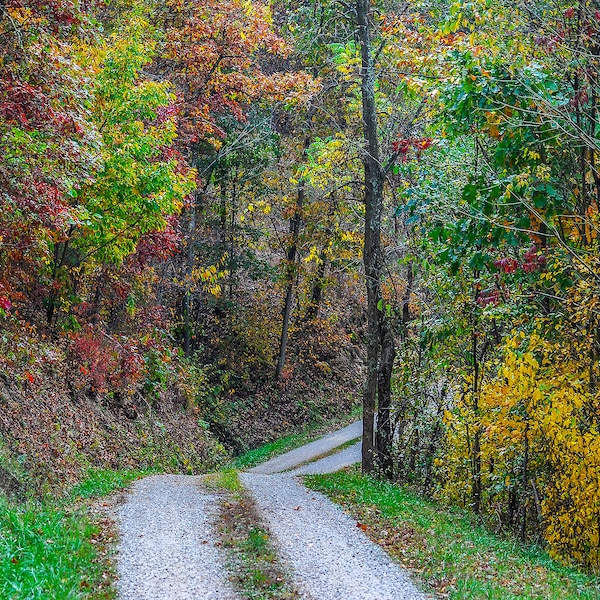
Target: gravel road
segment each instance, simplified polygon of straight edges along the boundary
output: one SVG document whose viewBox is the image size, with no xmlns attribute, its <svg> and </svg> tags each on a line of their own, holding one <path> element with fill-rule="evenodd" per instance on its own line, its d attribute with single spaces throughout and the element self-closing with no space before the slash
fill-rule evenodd
<svg viewBox="0 0 600 600">
<path fill-rule="evenodd" d="M 135 483 L 127 500 L 121 507 L 118 518 L 120 533 L 120 543 L 118 557 L 118 591 L 120 600 L 232 600 L 237 597 L 231 588 L 220 551 L 215 545 L 216 537 L 212 530 L 212 520 L 218 504 L 218 496 L 208 493 L 201 488 L 201 478 L 175 475 L 150 476 Z"/>
<path fill-rule="evenodd" d="M 318 474 L 332 473 L 357 463 L 361 461 L 361 441 L 344 449 L 339 452 L 293 469 L 287 472 L 291 475 Z"/>
<path fill-rule="evenodd" d="M 419 591 L 410 580 L 405 571 L 359 529 L 356 522 L 326 497 L 301 485 L 295 475 L 313 473 L 329 473 L 360 461 L 360 442 L 342 451 L 287 472 L 266 474 L 252 470 L 239 476 L 252 495 L 268 526 L 281 557 L 287 563 L 295 585 L 307 600 L 423 600 L 427 597 Z M 280 463 L 288 469 L 292 466 L 288 457 Z M 300 453 L 294 451 L 299 464 L 305 462 Z"/>
<path fill-rule="evenodd" d="M 423 600 L 427 597 L 417 590 L 401 567 L 359 529 L 355 521 L 324 496 L 305 488 L 296 476 L 300 474 L 332 472 L 360 460 L 360 442 L 339 452 L 305 464 L 360 436 L 362 423 L 358 422 L 352 425 L 303 447 L 271 460 L 239 476 L 255 501 L 272 535 L 273 541 L 303 600 Z M 171 475 L 149 477 L 137 482 L 119 512 L 120 542 L 118 557 L 118 590 L 120 600 L 233 600 L 238 598 L 229 583 L 223 554 L 216 542 L 217 536 L 213 528 L 219 497 L 202 487 L 202 478 Z"/>
<path fill-rule="evenodd" d="M 350 425 L 294 450 L 273 458 L 251 469 L 248 471 L 254 473 L 269 474 L 276 473 L 288 470 L 308 461 L 313 460 L 325 454 L 347 442 L 360 438 L 362 434 L 362 421 L 358 421 Z"/>
</svg>

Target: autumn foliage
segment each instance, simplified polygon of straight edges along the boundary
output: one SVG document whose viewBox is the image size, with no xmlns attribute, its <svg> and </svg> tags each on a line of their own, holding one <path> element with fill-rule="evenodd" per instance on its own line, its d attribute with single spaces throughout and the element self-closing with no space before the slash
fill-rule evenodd
<svg viewBox="0 0 600 600">
<path fill-rule="evenodd" d="M 26 395 L 50 377 L 60 378 L 73 400 L 110 406 L 127 423 L 169 404 L 184 412 L 194 432 L 200 427 L 234 450 L 350 406 L 360 392 L 365 334 L 364 250 L 365 194 L 376 186 L 381 206 L 374 218 L 381 243 L 374 265 L 378 288 L 373 335 L 389 346 L 392 405 L 386 408 L 386 475 L 412 484 L 440 500 L 470 508 L 491 526 L 526 540 L 545 543 L 555 557 L 597 569 L 600 559 L 600 291 L 599 58 L 600 10 L 596 2 L 412 2 L 397 14 L 384 2 L 364 3 L 373 46 L 370 66 L 361 53 L 355 13 L 344 3 L 321 0 L 309 3 L 194 0 L 89 2 L 6 0 L 0 6 L 0 377 Z M 363 108 L 370 84 L 374 128 L 369 132 Z M 365 139 L 379 156 L 370 164 Z"/>
</svg>

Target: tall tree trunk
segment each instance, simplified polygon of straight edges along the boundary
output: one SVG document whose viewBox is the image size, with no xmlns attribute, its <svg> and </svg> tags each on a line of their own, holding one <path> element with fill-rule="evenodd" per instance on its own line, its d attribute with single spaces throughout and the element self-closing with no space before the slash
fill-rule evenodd
<svg viewBox="0 0 600 600">
<path fill-rule="evenodd" d="M 391 377 L 395 351 L 394 339 L 386 314 L 381 289 L 383 258 L 381 246 L 381 226 L 383 207 L 384 172 L 380 160 L 377 115 L 375 99 L 375 72 L 372 54 L 369 14 L 371 4 L 369 0 L 357 0 L 356 11 L 358 33 L 361 49 L 361 85 L 364 144 L 363 150 L 365 221 L 363 258 L 366 278 L 368 331 L 367 336 L 367 383 L 363 400 L 362 468 L 364 472 L 370 472 L 377 466 L 387 475 L 391 474 L 391 447 L 392 433 L 390 415 L 391 393 Z M 376 445 L 374 413 L 378 410 Z"/>
<path fill-rule="evenodd" d="M 294 215 L 290 221 L 290 241 L 287 253 L 286 282 L 286 292 L 282 314 L 283 318 L 278 357 L 275 378 L 280 380 L 285 364 L 288 338 L 294 294 L 294 283 L 296 271 L 296 259 L 299 235 L 302 218 L 302 212 L 306 195 L 306 183 L 301 177 L 298 185 L 296 203 Z M 310 137 L 304 139 L 303 157 L 311 143 Z M 310 123 L 314 109 L 309 108 L 307 121 Z"/>
<path fill-rule="evenodd" d="M 520 538 L 522 542 L 525 542 L 527 529 L 527 517 L 528 481 L 529 475 L 528 471 L 529 467 L 529 418 L 527 415 L 524 434 L 524 452 L 522 466 L 522 476 L 521 487 L 522 501 L 521 503 L 522 517 L 520 533 Z"/>
<path fill-rule="evenodd" d="M 192 277 L 195 257 L 194 248 L 196 221 L 196 206 L 194 202 L 190 208 L 189 213 L 186 260 L 186 266 L 185 270 L 186 274 L 186 287 L 183 300 L 183 323 L 184 353 L 186 357 L 190 357 L 192 349 L 191 341 L 192 335 L 191 329 Z"/>
<path fill-rule="evenodd" d="M 481 430 L 479 422 L 479 363 L 477 341 L 477 333 L 474 329 L 472 336 L 473 379 L 473 412 L 476 422 L 475 421 L 472 451 L 472 509 L 475 514 L 479 514 L 481 509 L 482 492 L 481 471 Z"/>
<path fill-rule="evenodd" d="M 377 460 L 376 465 L 381 475 L 389 478 L 393 478 L 393 460 L 392 453 L 393 431 L 391 416 L 391 381 L 393 366 L 396 353 L 393 335 L 386 318 L 384 327 L 380 322 L 381 351 L 378 378 L 378 398 L 376 442 L 377 454 Z"/>
<path fill-rule="evenodd" d="M 291 315 L 293 304 L 296 255 L 303 207 L 305 198 L 305 182 L 301 179 L 298 184 L 296 204 L 294 216 L 290 221 L 290 243 L 288 247 L 286 273 L 286 292 L 283 310 L 283 317 L 278 359 L 275 376 L 278 381 L 280 379 L 285 365 L 287 345 Z"/>
<path fill-rule="evenodd" d="M 311 299 L 306 314 L 306 320 L 309 321 L 316 319 L 318 316 L 322 300 L 325 278 L 327 267 L 327 250 L 333 227 L 332 222 L 336 211 L 337 205 L 335 191 L 330 194 L 330 201 L 327 219 L 328 219 L 325 232 L 325 243 L 319 254 L 319 263 L 314 281 L 312 286 Z"/>
<path fill-rule="evenodd" d="M 75 230 L 75 226 L 70 226 L 67 236 L 64 242 L 56 242 L 54 249 L 53 258 L 52 285 L 48 299 L 46 310 L 47 323 L 49 327 L 53 326 L 58 295 L 55 287 L 59 273 L 65 263 L 66 256 L 71 236 Z"/>
<path fill-rule="evenodd" d="M 406 266 L 406 275 L 407 287 L 402 299 L 402 336 L 405 341 L 408 336 L 409 323 L 411 319 L 410 310 L 410 299 L 412 294 L 414 282 L 414 271 L 412 262 L 409 262 Z"/>
<path fill-rule="evenodd" d="M 315 320 L 318 316 L 322 299 L 325 275 L 327 264 L 327 258 L 325 250 L 322 250 L 319 254 L 319 258 L 320 262 L 318 266 L 316 275 L 312 287 L 311 297 L 308 309 L 307 308 L 306 319 L 308 321 Z"/>
</svg>

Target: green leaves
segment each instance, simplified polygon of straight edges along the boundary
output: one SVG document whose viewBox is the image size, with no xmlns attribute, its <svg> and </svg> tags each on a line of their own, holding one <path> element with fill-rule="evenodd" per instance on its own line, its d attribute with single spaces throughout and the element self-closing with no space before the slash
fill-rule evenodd
<svg viewBox="0 0 600 600">
<path fill-rule="evenodd" d="M 174 99 L 168 83 L 152 81 L 141 77 L 141 69 L 152 60 L 156 43 L 156 33 L 145 18 L 137 11 L 130 13 L 109 40 L 96 47 L 84 48 L 83 60 L 94 73 L 95 101 L 93 117 L 101 134 L 103 167 L 98 173 L 93 184 L 84 186 L 78 195 L 81 205 L 83 226 L 77 232 L 73 243 L 94 261 L 119 263 L 135 250 L 137 241 L 142 234 L 163 229 L 166 224 L 165 218 L 179 210 L 185 196 L 194 189 L 194 173 L 182 169 L 176 155 L 171 148 L 176 137 L 176 127 L 169 108 Z"/>
</svg>

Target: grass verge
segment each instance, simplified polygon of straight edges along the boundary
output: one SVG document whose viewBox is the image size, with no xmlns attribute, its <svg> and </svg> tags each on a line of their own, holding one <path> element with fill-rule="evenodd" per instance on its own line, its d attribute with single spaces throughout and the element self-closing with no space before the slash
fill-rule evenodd
<svg viewBox="0 0 600 600">
<path fill-rule="evenodd" d="M 53 499 L 15 503 L 0 496 L 0 598 L 11 600 L 59 600 L 68 599 L 105 600 L 115 598 L 111 543 L 114 535 L 110 519 L 101 513 L 91 509 L 92 499 L 114 492 L 144 474 L 130 471 L 90 471 L 86 480 L 72 490 L 66 499 Z"/>
<path fill-rule="evenodd" d="M 362 407 L 357 407 L 348 415 L 325 424 L 315 424 L 308 427 L 302 432 L 293 433 L 248 451 L 234 459 L 231 464 L 233 468 L 241 470 L 251 468 L 273 457 L 284 453 L 299 447 L 324 435 L 347 425 L 361 418 Z"/>
<path fill-rule="evenodd" d="M 288 580 L 288 576 L 278 558 L 267 529 L 263 524 L 252 499 L 246 493 L 235 470 L 229 469 L 220 473 L 207 476 L 204 480 L 205 486 L 212 490 L 216 489 L 224 493 L 221 503 L 216 525 L 222 546 L 227 550 L 229 557 L 229 569 L 232 574 L 230 579 L 241 596 L 249 600 L 292 600 L 300 597 Z"/>
<path fill-rule="evenodd" d="M 364 476 L 356 469 L 333 474 L 308 476 L 304 480 L 311 489 L 322 492 L 341 505 L 357 520 L 357 525 L 441 597 L 453 600 L 510 600 L 519 598 L 553 600 L 598 600 L 600 596 L 600 579 L 554 562 L 543 550 L 537 547 L 524 547 L 514 541 L 498 537 L 473 521 L 473 517 L 465 511 L 445 508 L 396 485 Z"/>
</svg>

